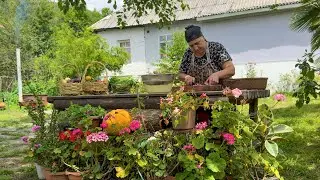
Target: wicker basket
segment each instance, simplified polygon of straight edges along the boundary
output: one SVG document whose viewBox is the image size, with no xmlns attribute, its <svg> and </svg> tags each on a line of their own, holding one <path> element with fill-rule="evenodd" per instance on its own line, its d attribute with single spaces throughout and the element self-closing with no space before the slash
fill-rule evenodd
<svg viewBox="0 0 320 180">
<path fill-rule="evenodd" d="M 61 80 L 59 86 L 59 90 L 61 95 L 78 95 L 82 93 L 82 84 L 80 83 L 71 83 L 63 82 L 63 80 Z M 62 67 L 69 66 L 74 66 L 70 64 L 67 64 Z"/>
<path fill-rule="evenodd" d="M 94 64 L 98 64 L 102 66 L 102 67 L 106 67 L 100 62 L 94 61 L 92 63 L 88 64 L 84 71 L 83 76 L 81 81 L 83 92 L 87 94 L 104 94 L 108 93 L 108 80 L 106 79 L 103 81 L 98 82 L 94 82 L 86 81 L 85 79 L 88 68 Z"/>
</svg>

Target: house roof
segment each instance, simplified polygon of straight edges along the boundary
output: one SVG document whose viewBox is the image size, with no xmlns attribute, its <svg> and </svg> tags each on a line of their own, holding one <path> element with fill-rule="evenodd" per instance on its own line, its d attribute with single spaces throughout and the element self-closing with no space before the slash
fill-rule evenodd
<svg viewBox="0 0 320 180">
<path fill-rule="evenodd" d="M 190 9 L 185 11 L 179 10 L 176 11 L 176 21 L 192 19 L 200 18 L 208 16 L 227 14 L 232 13 L 243 12 L 253 10 L 261 9 L 271 7 L 275 5 L 282 6 L 297 4 L 301 1 L 299 0 L 184 0 L 189 5 Z M 116 28 L 118 27 L 117 22 L 117 13 L 112 13 L 114 14 L 109 15 L 92 25 L 92 28 L 97 31 L 100 31 L 105 29 Z M 132 16 L 132 10 L 126 13 L 127 18 L 126 21 L 128 26 L 133 26 L 150 24 L 158 21 L 158 17 L 153 13 L 147 15 L 139 18 L 139 25 L 136 21 L 136 18 Z"/>
</svg>

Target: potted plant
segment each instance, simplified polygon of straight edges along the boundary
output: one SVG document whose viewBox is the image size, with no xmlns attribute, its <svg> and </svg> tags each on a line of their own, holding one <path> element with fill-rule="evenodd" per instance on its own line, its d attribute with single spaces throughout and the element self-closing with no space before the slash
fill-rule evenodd
<svg viewBox="0 0 320 180">
<path fill-rule="evenodd" d="M 205 109 L 209 108 L 209 100 L 208 96 L 204 93 L 203 93 L 199 96 L 196 94 L 189 92 L 184 92 L 184 88 L 183 87 L 178 90 L 170 93 L 169 93 L 166 98 L 161 98 L 160 101 L 160 108 L 162 111 L 161 116 L 164 120 L 165 123 L 168 124 L 170 120 L 173 124 L 173 128 L 179 130 L 193 129 L 195 125 L 196 111 L 201 105 Z"/>
</svg>

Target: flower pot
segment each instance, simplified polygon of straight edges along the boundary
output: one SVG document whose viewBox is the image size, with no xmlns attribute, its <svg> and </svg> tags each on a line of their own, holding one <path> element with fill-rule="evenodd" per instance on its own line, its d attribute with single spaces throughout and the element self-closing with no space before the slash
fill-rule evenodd
<svg viewBox="0 0 320 180">
<path fill-rule="evenodd" d="M 81 172 L 70 172 L 66 171 L 66 175 L 67 175 L 69 180 L 82 180 L 83 178 L 81 174 Z"/>
<path fill-rule="evenodd" d="M 44 175 L 42 166 L 38 165 L 40 164 L 35 163 L 36 170 L 37 172 L 38 178 L 42 180 L 43 179 L 45 179 L 45 175 Z"/>
<path fill-rule="evenodd" d="M 44 168 L 43 167 L 43 172 L 45 176 L 45 179 L 48 180 L 68 180 L 68 177 L 65 172 L 58 172 L 54 173 L 50 172 L 50 169 Z"/>
<path fill-rule="evenodd" d="M 248 89 L 246 90 L 256 89 L 261 90 L 266 89 L 267 83 L 268 78 L 264 78 L 263 77 L 259 78 L 244 78 L 226 79 L 222 80 L 222 85 L 226 87 L 228 87 L 232 89 L 236 88 L 241 89 Z"/>
<path fill-rule="evenodd" d="M 141 78 L 145 88 L 148 93 L 167 93 L 171 91 L 173 85 L 174 75 L 172 74 L 155 74 L 151 75 L 142 75 Z"/>
<path fill-rule="evenodd" d="M 186 117 L 186 119 L 184 120 L 180 120 L 178 124 L 175 125 L 174 121 L 176 120 L 173 120 L 173 129 L 178 130 L 186 130 L 193 129 L 195 127 L 196 111 L 192 110 L 190 110 L 185 113 Z"/>
</svg>

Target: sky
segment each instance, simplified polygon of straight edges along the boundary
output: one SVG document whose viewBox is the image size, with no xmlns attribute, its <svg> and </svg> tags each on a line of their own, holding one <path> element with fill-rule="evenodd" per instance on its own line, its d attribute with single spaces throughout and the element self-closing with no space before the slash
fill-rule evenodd
<svg viewBox="0 0 320 180">
<path fill-rule="evenodd" d="M 109 7 L 110 9 L 114 10 L 113 8 L 113 4 L 114 0 L 112 0 L 112 3 L 108 4 L 108 0 L 86 0 L 87 6 L 87 8 L 91 10 L 95 9 L 99 11 L 103 8 L 105 7 Z M 120 6 L 121 8 L 123 4 L 123 1 L 121 0 L 116 0 L 117 2 L 118 10 Z"/>
</svg>

